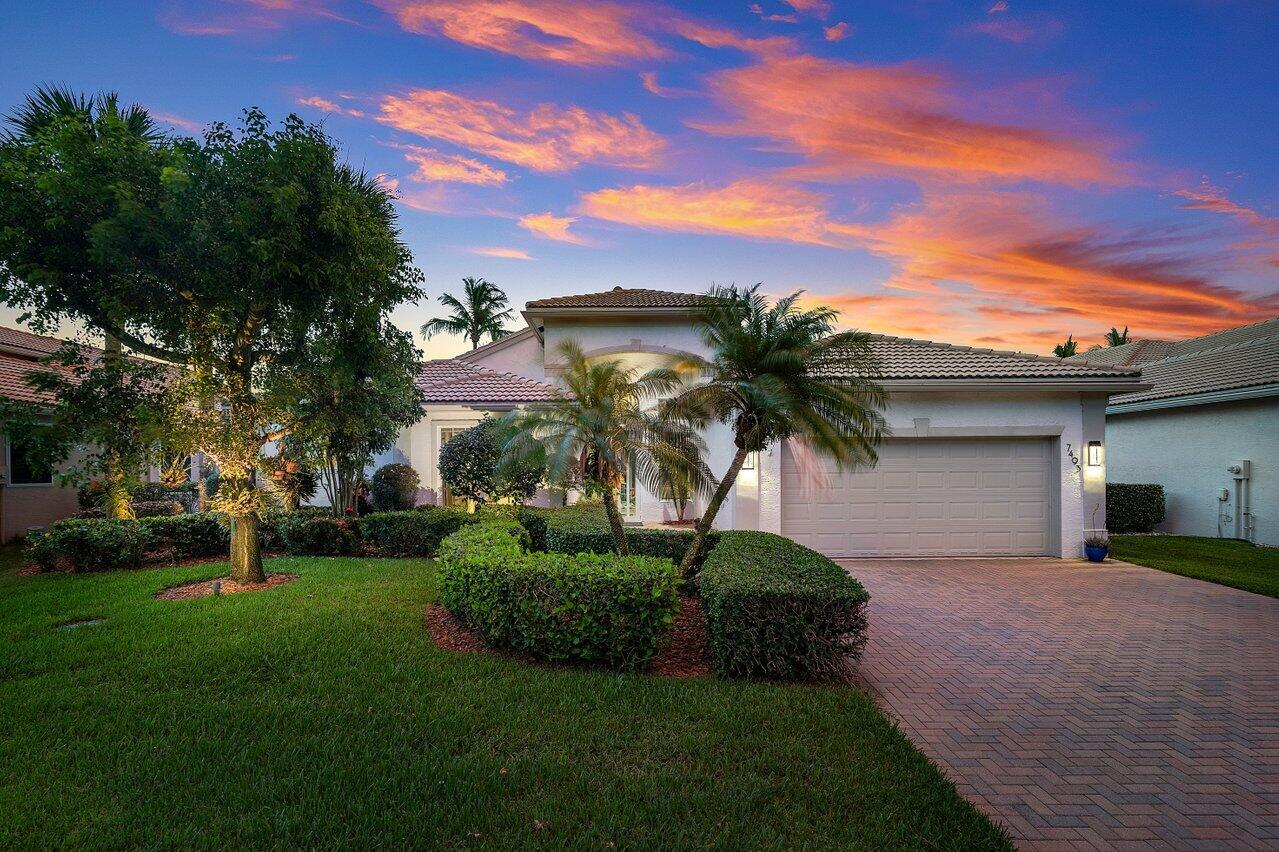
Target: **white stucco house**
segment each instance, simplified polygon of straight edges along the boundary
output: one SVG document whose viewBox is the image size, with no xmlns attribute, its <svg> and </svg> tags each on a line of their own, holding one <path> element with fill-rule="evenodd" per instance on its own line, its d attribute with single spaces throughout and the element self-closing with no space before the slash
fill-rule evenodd
<svg viewBox="0 0 1279 852">
<path fill-rule="evenodd" d="M 1274 319 L 1182 341 L 1142 339 L 1121 346 L 1082 353 L 1068 360 L 1078 363 L 1141 368 L 1148 390 L 1114 396 L 1106 410 L 1109 477 L 1114 482 L 1161 483 L 1166 493 L 1166 520 L 1156 529 L 1170 533 L 1243 539 L 1279 547 L 1279 319 Z"/>
<path fill-rule="evenodd" d="M 873 342 L 892 401 L 886 416 L 892 431 L 874 468 L 842 473 L 797 446 L 777 445 L 749 462 L 717 518 L 717 527 L 778 532 L 832 556 L 1039 555 L 1077 557 L 1094 524 L 1104 530 L 1105 410 L 1110 395 L 1144 390 L 1138 369 L 1062 362 L 1058 359 L 880 335 Z M 523 310 L 524 329 L 453 359 L 426 362 L 419 378 L 427 399 L 423 418 L 402 434 L 393 453 L 383 459 L 410 463 L 421 475 L 420 501 L 435 504 L 449 499 L 436 467 L 440 444 L 485 415 L 546 399 L 554 390 L 558 369 L 553 359 L 559 341 L 574 338 L 589 357 L 621 358 L 642 365 L 679 351 L 706 354 L 693 319 L 702 295 L 616 287 L 606 292 L 532 300 Z M 628 521 L 658 524 L 672 515 L 671 507 L 632 483 L 623 502 Z M 711 471 L 720 474 L 727 468 L 733 450 L 727 426 L 716 426 L 706 433 Z"/>
</svg>

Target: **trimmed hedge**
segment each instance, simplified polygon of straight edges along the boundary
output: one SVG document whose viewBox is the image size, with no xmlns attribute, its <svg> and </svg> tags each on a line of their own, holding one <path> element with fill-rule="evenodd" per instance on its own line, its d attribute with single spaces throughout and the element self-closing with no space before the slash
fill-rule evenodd
<svg viewBox="0 0 1279 852">
<path fill-rule="evenodd" d="M 476 523 L 480 517 L 460 509 L 440 507 L 421 507 L 410 511 L 382 512 L 370 514 L 360 519 L 360 533 L 366 543 L 385 556 L 434 556 L 443 540 L 464 526 Z"/>
<path fill-rule="evenodd" d="M 545 511 L 545 551 L 572 554 L 581 553 L 611 554 L 615 552 L 615 545 L 603 506 L 595 504 L 579 504 L 572 507 Z M 625 534 L 630 555 L 664 558 L 679 564 L 693 541 L 694 533 L 687 529 L 658 529 L 642 527 L 626 527 Z M 719 533 L 712 530 L 707 537 L 705 552 L 712 550 L 718 541 Z"/>
<path fill-rule="evenodd" d="M 33 535 L 27 545 L 28 556 L 44 570 L 67 570 L 75 572 L 110 570 L 139 567 L 149 542 L 140 522 L 102 519 L 64 519 L 52 523 L 44 532 Z"/>
<path fill-rule="evenodd" d="M 651 557 L 528 552 L 529 532 L 514 518 L 494 516 L 455 532 L 440 545 L 438 575 L 440 603 L 487 639 L 491 644 L 551 661 L 601 663 L 619 669 L 633 669 L 648 663 L 678 607 L 677 589 L 680 583 L 673 563 Z"/>
<path fill-rule="evenodd" d="M 230 534 L 224 518 L 214 512 L 150 517 L 139 520 L 139 524 L 147 537 L 149 551 L 157 551 L 167 558 L 176 560 L 214 556 L 225 556 L 229 554 Z"/>
<path fill-rule="evenodd" d="M 130 504 L 135 517 L 140 519 L 145 518 L 179 515 L 184 511 L 183 504 L 173 500 L 160 500 L 156 501 L 135 501 Z"/>
<path fill-rule="evenodd" d="M 339 518 L 329 514 L 320 514 L 289 512 L 274 517 L 274 534 L 278 536 L 280 544 L 288 553 L 295 555 L 336 556 L 353 554 L 358 549 L 360 538 L 358 521 L 350 518 Z"/>
<path fill-rule="evenodd" d="M 1106 483 L 1106 520 L 1108 531 L 1112 533 L 1148 533 L 1165 519 L 1166 507 L 1165 494 L 1162 484 L 1149 484 Z"/>
<path fill-rule="evenodd" d="M 868 595 L 863 587 L 830 559 L 779 535 L 756 531 L 723 532 L 715 549 L 707 556 L 700 575 L 702 603 L 706 613 L 713 667 L 719 676 L 755 676 L 769 678 L 826 678 L 842 673 L 846 655 L 859 656 L 866 640 Z"/>
</svg>

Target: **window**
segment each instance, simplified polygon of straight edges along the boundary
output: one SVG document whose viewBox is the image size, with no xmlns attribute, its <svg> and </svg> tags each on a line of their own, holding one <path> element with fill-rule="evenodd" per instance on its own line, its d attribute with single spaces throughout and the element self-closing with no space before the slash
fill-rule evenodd
<svg viewBox="0 0 1279 852">
<path fill-rule="evenodd" d="M 623 517 L 633 517 L 637 512 L 637 498 L 634 457 L 631 457 L 628 461 L 623 488 L 618 495 L 619 511 Z"/>
<path fill-rule="evenodd" d="M 27 456 L 28 443 L 11 437 L 8 441 L 8 483 L 14 485 L 47 485 L 52 484 L 52 468 L 48 465 L 33 465 Z"/>
<path fill-rule="evenodd" d="M 469 504 L 467 498 L 452 494 L 449 486 L 441 481 L 441 496 L 440 505 L 454 507 L 465 507 Z M 449 441 L 470 427 L 442 427 L 439 431 L 439 444 L 441 448 Z"/>
</svg>

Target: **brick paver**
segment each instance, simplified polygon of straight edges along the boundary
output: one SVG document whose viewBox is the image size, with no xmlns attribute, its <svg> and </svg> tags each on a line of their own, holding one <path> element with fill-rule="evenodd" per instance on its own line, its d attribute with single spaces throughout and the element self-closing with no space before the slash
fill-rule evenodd
<svg viewBox="0 0 1279 852">
<path fill-rule="evenodd" d="M 870 638 L 857 676 L 910 737 L 955 781 L 961 793 L 1007 826 L 1022 847 L 1279 849 L 1279 600 L 1122 563 L 1092 564 L 1048 559 L 843 560 L 871 592 Z"/>
</svg>

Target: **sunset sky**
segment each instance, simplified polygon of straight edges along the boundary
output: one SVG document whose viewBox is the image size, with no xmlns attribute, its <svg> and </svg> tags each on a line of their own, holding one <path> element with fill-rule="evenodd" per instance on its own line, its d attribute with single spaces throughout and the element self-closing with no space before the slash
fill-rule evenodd
<svg viewBox="0 0 1279 852">
<path fill-rule="evenodd" d="M 1180 338 L 1279 315 L 1279 2 L 1212 0 L 1083 3 L 806 0 L 676 3 L 575 0 L 237 0 L 5 3 L 0 71 L 0 110 L 6 111 L 38 83 L 57 82 L 88 91 L 113 88 L 185 134 L 257 104 L 277 119 L 292 111 L 324 124 L 347 154 L 399 193 L 403 232 L 427 278 L 431 301 L 399 309 L 395 321 L 410 330 L 435 313 L 433 297 L 472 274 L 502 285 L 519 307 L 530 298 L 622 286 L 699 291 L 715 283 L 761 283 L 772 294 L 806 288 L 812 300 L 838 307 L 848 327 L 1043 353 L 1071 333 L 1087 346 L 1112 325 L 1129 325 L 1137 336 Z M 458 353 L 463 341 L 437 338 L 424 347 L 433 357 Z"/>
</svg>

